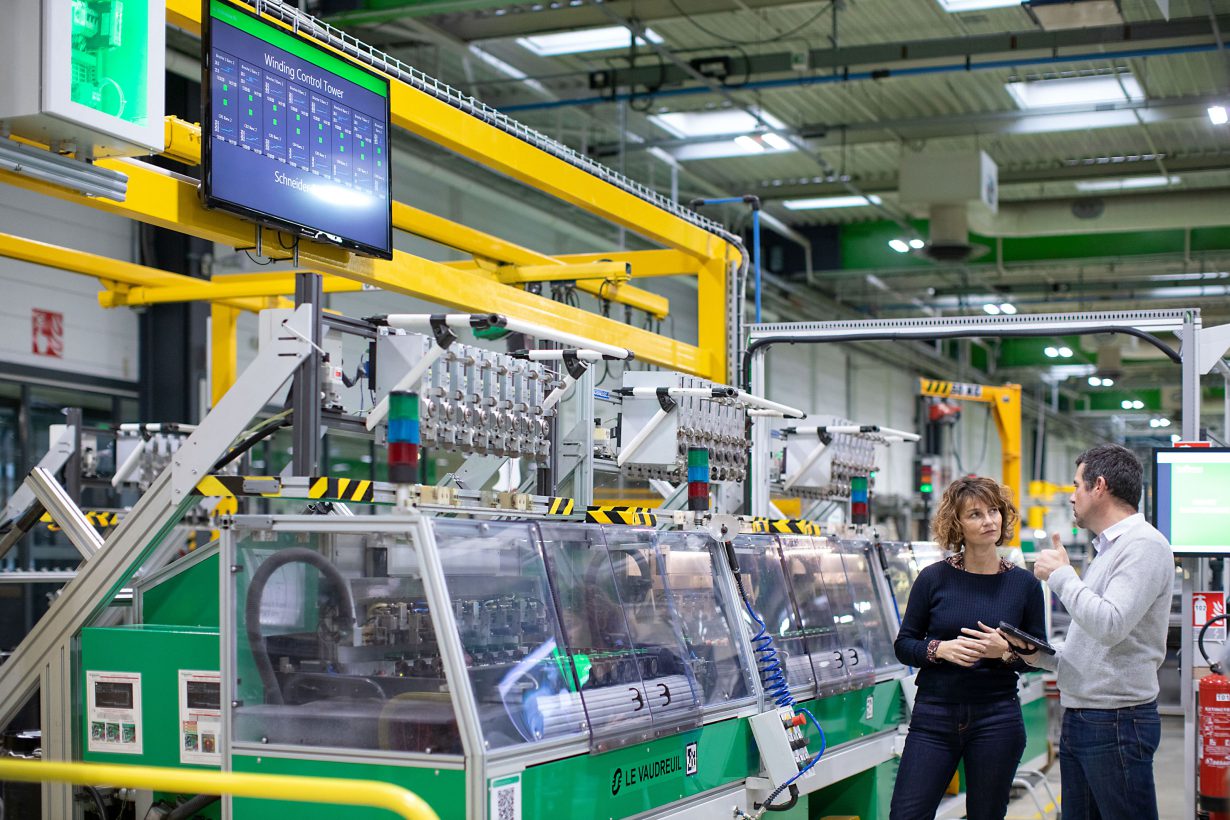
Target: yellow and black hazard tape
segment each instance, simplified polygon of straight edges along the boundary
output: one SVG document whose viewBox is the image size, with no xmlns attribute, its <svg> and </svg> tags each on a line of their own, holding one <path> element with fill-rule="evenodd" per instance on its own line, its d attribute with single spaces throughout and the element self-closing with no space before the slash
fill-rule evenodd
<svg viewBox="0 0 1230 820">
<path fill-rule="evenodd" d="M 203 496 L 228 498 L 239 496 L 255 496 L 275 498 L 281 496 L 281 480 L 274 476 L 224 476 L 206 476 L 196 485 L 195 493 Z M 258 486 L 261 491 L 255 491 Z"/>
<path fill-rule="evenodd" d="M 753 517 L 750 522 L 752 533 L 767 533 L 813 535 L 820 534 L 820 527 L 813 522 L 799 519 L 772 519 L 765 517 Z"/>
<path fill-rule="evenodd" d="M 83 511 L 84 516 L 90 524 L 99 529 L 104 529 L 117 526 L 121 520 L 118 512 L 110 511 L 92 511 Z M 48 512 L 44 512 L 39 520 L 48 526 L 49 531 L 56 532 L 62 529 Z"/>
<path fill-rule="evenodd" d="M 372 501 L 374 490 L 374 482 L 367 480 L 321 477 L 312 477 L 309 482 L 308 497 L 312 499 L 325 499 L 363 503 Z"/>
<path fill-rule="evenodd" d="M 549 497 L 547 513 L 551 515 L 567 515 L 571 514 L 575 506 L 575 502 L 573 498 L 563 497 Z"/>
<path fill-rule="evenodd" d="M 657 526 L 657 516 L 647 508 L 607 506 L 588 506 L 586 512 L 585 523 L 591 523 L 636 526 Z"/>
<path fill-rule="evenodd" d="M 303 498 L 302 491 L 299 487 L 284 492 L 284 483 L 277 476 L 207 476 L 198 483 L 194 491 L 201 496 L 230 498 L 241 496 L 272 498 Z M 313 500 L 325 499 L 347 502 L 367 503 L 372 501 L 374 496 L 374 481 L 320 476 L 308 478 L 306 498 Z"/>
</svg>

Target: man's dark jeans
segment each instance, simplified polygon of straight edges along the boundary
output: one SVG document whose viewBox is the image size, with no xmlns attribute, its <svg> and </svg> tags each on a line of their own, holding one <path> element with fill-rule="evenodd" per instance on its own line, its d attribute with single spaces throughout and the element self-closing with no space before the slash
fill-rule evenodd
<svg viewBox="0 0 1230 820">
<path fill-rule="evenodd" d="M 1003 820 L 1006 813 L 1012 781 L 1026 744 L 1026 737 L 1019 700 L 1014 697 L 988 703 L 958 704 L 920 701 L 915 704 L 892 798 L 890 820 L 933 820 L 938 806 L 960 760 L 964 757 L 966 785 L 966 815 L 969 820 Z"/>
<path fill-rule="evenodd" d="M 1160 741 L 1161 725 L 1155 701 L 1141 706 L 1117 709 L 1067 709 L 1064 713 L 1060 746 L 1062 790 L 1062 807 L 1064 820 L 1117 820 L 1122 817 L 1137 820 L 1157 820 L 1158 812 L 1153 772 L 1153 758 Z"/>
</svg>

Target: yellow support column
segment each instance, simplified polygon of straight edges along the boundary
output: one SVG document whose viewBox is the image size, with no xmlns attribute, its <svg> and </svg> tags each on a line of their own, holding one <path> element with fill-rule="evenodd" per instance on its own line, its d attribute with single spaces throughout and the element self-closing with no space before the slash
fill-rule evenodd
<svg viewBox="0 0 1230 820">
<path fill-rule="evenodd" d="M 210 345 L 210 406 L 214 407 L 234 383 L 237 377 L 237 324 L 240 311 L 216 302 L 211 304 Z"/>
<path fill-rule="evenodd" d="M 1023 514 L 1022 503 L 1022 438 L 1021 387 L 1015 383 L 993 388 L 991 399 L 994 417 L 1001 441 L 1001 465 L 1004 484 L 1009 487 L 1015 507 Z M 1020 525 L 1010 544 L 1015 547 L 1020 545 Z"/>
</svg>

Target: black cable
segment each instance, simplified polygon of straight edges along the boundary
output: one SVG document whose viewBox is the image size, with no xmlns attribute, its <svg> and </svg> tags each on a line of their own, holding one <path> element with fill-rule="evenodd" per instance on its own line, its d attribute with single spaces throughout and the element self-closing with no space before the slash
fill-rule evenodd
<svg viewBox="0 0 1230 820">
<path fill-rule="evenodd" d="M 175 807 L 165 816 L 164 820 L 187 820 L 222 798 L 220 795 L 213 795 L 201 794 L 193 797 Z"/>
<path fill-rule="evenodd" d="M 351 626 L 354 622 L 354 603 L 346 580 L 332 563 L 318 553 L 308 548 L 298 547 L 280 551 L 264 560 L 253 575 L 249 585 L 245 602 L 245 626 L 246 636 L 260 677 L 266 691 L 266 703 L 284 704 L 282 692 L 269 657 L 261 631 L 260 614 L 264 588 L 276 570 L 290 563 L 304 563 L 316 568 L 333 586 L 342 610 L 339 614 L 344 618 L 348 618 Z"/>
<path fill-rule="evenodd" d="M 262 266 L 266 266 L 271 264 L 274 260 L 272 259 L 267 259 L 263 262 L 253 256 L 250 250 L 245 249 L 244 252 L 251 261 L 255 264 Z"/>
<path fill-rule="evenodd" d="M 1206 663 L 1211 663 L 1204 646 L 1204 640 L 1205 634 L 1211 625 L 1219 621 L 1230 619 L 1230 615 L 1225 614 L 1215 616 L 1207 621 L 1202 627 L 1198 637 L 1198 648 Z M 1221 674 L 1221 669 L 1210 669 L 1216 674 Z"/>
<path fill-rule="evenodd" d="M 109 816 L 107 812 L 100 792 L 93 785 L 83 785 L 81 788 L 90 796 L 95 804 L 97 812 L 99 816 L 99 820 L 109 820 Z"/>
<path fill-rule="evenodd" d="M 275 417 L 256 429 L 251 435 L 236 445 L 216 462 L 211 469 L 211 472 L 216 472 L 245 453 L 258 443 L 278 430 L 290 425 L 293 420 L 293 410 L 291 415 Z"/>
<path fill-rule="evenodd" d="M 680 15 L 702 32 L 723 42 L 734 45 L 758 45 L 778 41 L 792 36 L 815 22 L 834 7 L 834 0 L 830 0 L 826 7 L 822 9 L 809 19 L 795 28 L 785 32 L 776 34 L 772 37 L 758 40 L 735 40 L 707 29 L 681 8 L 677 0 L 670 0 L 671 4 Z"/>
</svg>

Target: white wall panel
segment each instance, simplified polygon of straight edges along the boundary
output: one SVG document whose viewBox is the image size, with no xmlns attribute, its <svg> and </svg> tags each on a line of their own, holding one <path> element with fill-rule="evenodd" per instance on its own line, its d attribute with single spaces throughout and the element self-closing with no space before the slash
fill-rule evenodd
<svg viewBox="0 0 1230 820">
<path fill-rule="evenodd" d="M 133 381 L 138 377 L 138 316 L 128 309 L 103 310 L 96 301 L 100 285 L 95 279 L 0 257 L 0 288 L 4 291 L 0 306 L 0 361 L 56 370 Z M 127 261 L 132 258 L 132 224 L 127 220 L 6 186 L 0 199 L 0 231 Z M 64 324 L 62 359 L 32 353 L 32 309 L 39 309 L 63 314 Z"/>
</svg>

